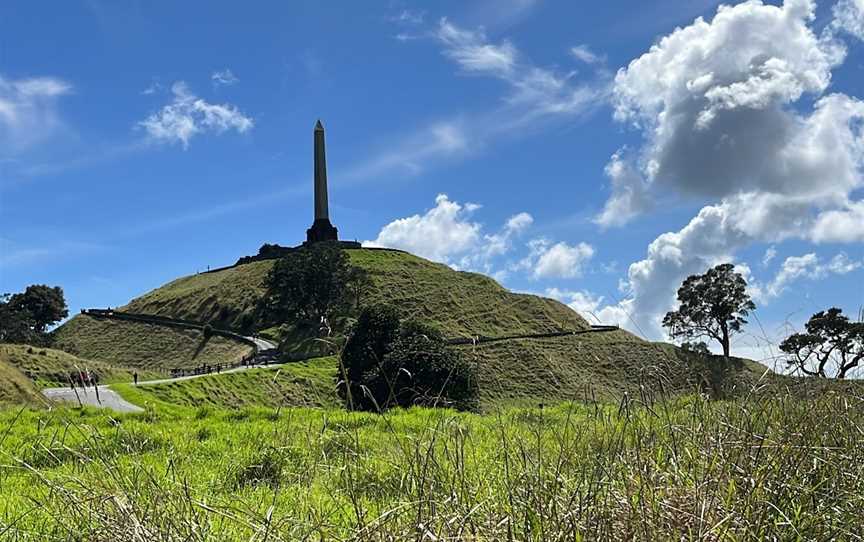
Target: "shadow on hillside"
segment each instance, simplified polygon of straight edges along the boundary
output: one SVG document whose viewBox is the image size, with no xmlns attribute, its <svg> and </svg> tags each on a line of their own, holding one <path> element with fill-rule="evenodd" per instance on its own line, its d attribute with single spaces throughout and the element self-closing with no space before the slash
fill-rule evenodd
<svg viewBox="0 0 864 542">
<path fill-rule="evenodd" d="M 212 337 L 212 335 L 202 334 L 201 340 L 196 348 L 195 352 L 193 354 L 191 359 L 193 360 L 197 359 L 197 358 L 204 349 Z"/>
</svg>

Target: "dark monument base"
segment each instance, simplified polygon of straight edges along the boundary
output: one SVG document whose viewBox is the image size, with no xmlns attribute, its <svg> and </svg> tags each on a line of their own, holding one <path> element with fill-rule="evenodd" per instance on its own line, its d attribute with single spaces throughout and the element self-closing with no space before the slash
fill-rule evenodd
<svg viewBox="0 0 864 542">
<path fill-rule="evenodd" d="M 337 228 L 332 225 L 329 220 L 330 219 L 316 219 L 311 227 L 307 231 L 307 239 L 306 243 L 313 243 L 325 241 L 336 241 L 338 238 Z"/>
</svg>

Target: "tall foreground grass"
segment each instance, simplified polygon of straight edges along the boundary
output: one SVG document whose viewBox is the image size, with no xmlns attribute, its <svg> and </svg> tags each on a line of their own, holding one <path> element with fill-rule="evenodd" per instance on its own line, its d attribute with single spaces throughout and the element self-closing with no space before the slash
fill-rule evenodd
<svg viewBox="0 0 864 542">
<path fill-rule="evenodd" d="M 860 397 L 829 395 L 809 402 L 790 397 L 713 402 L 694 397 L 646 405 L 630 400 L 617 405 L 564 404 L 553 408 L 517 409 L 483 415 L 416 409 L 379 415 L 315 409 L 176 410 L 114 417 L 93 411 L 8 411 L 0 414 L 0 540 L 162 541 L 167 540 L 696 540 L 862 540 L 864 533 L 864 403 Z"/>
</svg>

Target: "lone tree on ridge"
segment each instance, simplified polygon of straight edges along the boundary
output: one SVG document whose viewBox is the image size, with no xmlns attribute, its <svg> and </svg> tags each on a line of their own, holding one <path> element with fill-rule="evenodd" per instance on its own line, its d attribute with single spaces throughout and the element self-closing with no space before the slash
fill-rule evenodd
<svg viewBox="0 0 864 542">
<path fill-rule="evenodd" d="M 857 367 L 864 359 L 864 323 L 850 321 L 839 308 L 831 308 L 826 311 L 821 311 L 813 315 L 805 325 L 805 332 L 792 334 L 780 344 L 780 348 L 787 356 L 787 365 L 795 367 L 806 375 L 822 377 L 828 377 L 827 368 L 836 367 L 835 378 L 844 379 L 851 370 Z"/>
<path fill-rule="evenodd" d="M 300 249 L 278 260 L 273 267 L 267 279 L 268 289 L 265 308 L 268 319 L 273 322 L 300 321 L 316 325 L 328 325 L 333 316 L 346 306 L 350 267 L 348 256 L 336 246 L 330 243 L 321 242 Z"/>
<path fill-rule="evenodd" d="M 722 347 L 724 357 L 728 358 L 730 354 L 730 339 L 732 334 L 740 332 L 742 325 L 747 323 L 746 316 L 756 308 L 746 290 L 746 282 L 740 273 L 735 272 L 732 264 L 726 263 L 715 266 L 702 275 L 692 275 L 687 278 L 677 292 L 677 297 L 680 304 L 678 310 L 668 312 L 663 319 L 663 326 L 668 328 L 671 336 L 689 341 L 705 337 L 718 341 Z"/>
<path fill-rule="evenodd" d="M 29 285 L 23 293 L 7 294 L 0 296 L 0 342 L 34 343 L 43 344 L 48 342 L 48 329 L 68 315 L 68 310 L 62 289 L 58 287 L 51 287 L 44 285 Z"/>
</svg>

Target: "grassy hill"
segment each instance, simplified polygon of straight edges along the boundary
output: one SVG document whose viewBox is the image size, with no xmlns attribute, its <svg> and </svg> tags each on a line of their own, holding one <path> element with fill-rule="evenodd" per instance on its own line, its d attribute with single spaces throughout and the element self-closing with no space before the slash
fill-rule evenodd
<svg viewBox="0 0 864 542">
<path fill-rule="evenodd" d="M 137 322 L 101 319 L 85 315 L 77 315 L 54 332 L 55 346 L 66 351 L 74 352 L 81 357 L 106 363 L 111 365 L 155 372 L 165 372 L 175 368 L 193 368 L 204 364 L 235 363 L 251 351 L 251 347 L 223 337 L 213 336 L 206 340 L 200 331 L 184 330 Z"/>
<path fill-rule="evenodd" d="M 374 284 L 369 290 L 368 301 L 393 303 L 407 316 L 414 316 L 434 325 L 452 337 L 478 335 L 496 336 L 535 333 L 565 329 L 584 329 L 589 326 L 580 316 L 559 302 L 526 294 L 512 294 L 492 279 L 480 274 L 455 271 L 446 265 L 434 263 L 401 251 L 358 249 L 348 251 L 351 264 L 366 269 Z M 275 262 L 271 260 L 250 263 L 219 272 L 200 274 L 181 278 L 131 301 L 123 310 L 207 322 L 237 329 L 253 321 L 257 304 L 264 294 L 266 277 Z"/>
<path fill-rule="evenodd" d="M 56 349 L 29 346 L 25 345 L 1 344 L 0 349 L 0 361 L 18 369 L 39 387 L 61 386 L 67 384 L 67 376 L 70 372 L 88 370 L 97 374 L 101 383 L 125 382 L 132 380 L 132 370 L 109 363 L 84 359 Z M 156 374 L 140 370 L 138 375 L 142 378 L 147 378 Z"/>
<path fill-rule="evenodd" d="M 690 392 L 699 389 L 708 372 L 671 346 L 646 342 L 623 330 L 549 339 L 524 339 L 461 347 L 478 365 L 484 404 L 553 402 L 565 399 L 615 399 L 626 393 L 639 393 L 640 385 L 655 386 L 662 380 L 665 390 Z M 364 303 L 386 302 L 398 307 L 405 316 L 417 318 L 440 328 L 447 337 L 508 336 L 567 330 L 584 330 L 590 327 L 580 315 L 555 300 L 510 292 L 488 277 L 476 273 L 460 272 L 401 251 L 356 249 L 347 251 L 352 265 L 366 269 L 373 283 L 365 295 Z M 131 301 L 123 310 L 207 322 L 223 327 L 254 329 L 259 303 L 266 291 L 266 278 L 275 260 L 252 262 L 221 271 L 183 277 Z M 240 356 L 236 346 L 214 338 L 198 356 L 193 355 L 201 340 L 194 334 L 128 322 L 104 321 L 78 316 L 57 331 L 58 340 L 74 344 L 82 356 L 138 367 L 161 368 L 197 365 L 201 359 Z M 756 374 L 744 365 L 747 374 Z"/>
<path fill-rule="evenodd" d="M 25 376 L 22 372 L 15 367 L 11 365 L 4 359 L 0 357 L 0 409 L 13 405 L 21 405 L 38 406 L 45 403 L 32 381 Z"/>
</svg>

